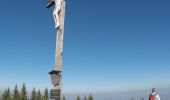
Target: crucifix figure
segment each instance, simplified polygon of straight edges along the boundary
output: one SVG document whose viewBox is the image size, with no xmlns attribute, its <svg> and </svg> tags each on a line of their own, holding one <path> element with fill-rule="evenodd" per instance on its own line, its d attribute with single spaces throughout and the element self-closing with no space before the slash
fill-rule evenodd
<svg viewBox="0 0 170 100">
<path fill-rule="evenodd" d="M 54 19 L 55 23 L 55 28 L 58 28 L 60 25 L 59 18 L 59 14 L 61 10 L 62 2 L 62 0 L 54 0 L 55 2 L 53 14 Z"/>
</svg>

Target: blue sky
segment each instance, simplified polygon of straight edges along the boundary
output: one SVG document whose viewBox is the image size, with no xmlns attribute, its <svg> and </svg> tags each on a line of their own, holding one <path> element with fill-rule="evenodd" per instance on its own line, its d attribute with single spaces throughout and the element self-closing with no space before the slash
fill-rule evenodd
<svg viewBox="0 0 170 100">
<path fill-rule="evenodd" d="M 169 81 L 170 73 L 170 23 L 170 0 L 117 0 L 68 0 L 67 2 L 65 22 L 64 44 L 63 63 L 63 88 L 64 92 L 72 93 L 73 92 L 77 93 L 81 92 L 122 91 L 142 89 L 147 89 L 153 87 L 163 87 L 170 86 L 170 79 Z M 52 88 L 48 72 L 53 69 L 54 65 L 56 31 L 54 28 L 54 23 L 52 15 L 53 9 L 45 9 L 46 0 L 17 0 L 14 2 L 3 0 L 0 4 L 0 49 L 0 88 L 13 87 L 16 83 L 20 86 L 24 81 L 27 85 L 28 89 L 32 89 L 32 87 L 36 87 L 40 89 L 47 87 Z"/>
</svg>

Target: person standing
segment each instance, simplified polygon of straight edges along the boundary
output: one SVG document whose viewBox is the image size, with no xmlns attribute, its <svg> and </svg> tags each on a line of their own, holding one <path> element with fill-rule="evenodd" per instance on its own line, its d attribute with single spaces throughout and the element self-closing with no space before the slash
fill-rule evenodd
<svg viewBox="0 0 170 100">
<path fill-rule="evenodd" d="M 160 100 L 160 97 L 158 93 L 157 92 L 156 88 L 153 88 L 151 93 L 149 97 L 149 100 Z"/>
</svg>

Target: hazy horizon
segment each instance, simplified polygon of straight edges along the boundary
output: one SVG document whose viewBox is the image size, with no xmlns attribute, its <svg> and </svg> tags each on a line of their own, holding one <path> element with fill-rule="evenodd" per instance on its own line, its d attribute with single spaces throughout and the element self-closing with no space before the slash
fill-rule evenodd
<svg viewBox="0 0 170 100">
<path fill-rule="evenodd" d="M 88 97 L 91 94 L 94 98 L 94 100 L 131 100 L 132 97 L 133 99 L 134 100 L 141 100 L 142 96 L 144 99 L 144 100 L 148 100 L 149 96 L 151 92 L 151 88 L 146 89 L 136 90 L 130 91 L 129 89 L 129 91 L 109 92 L 104 92 L 96 93 L 98 92 L 94 93 L 95 92 L 91 93 L 90 92 L 88 93 L 64 93 L 62 94 L 66 96 L 66 100 L 76 100 L 76 99 L 78 95 L 82 98 L 80 99 L 84 99 L 85 95 L 86 96 Z M 169 94 L 170 92 L 170 87 L 165 87 L 161 88 L 157 88 L 158 92 L 159 96 L 160 94 L 161 100 L 169 100 L 170 96 Z M 30 98 L 31 93 L 29 90 L 28 93 L 27 93 Z M 3 95 L 1 94 L 2 92 L 0 91 L 0 95 Z"/>
</svg>

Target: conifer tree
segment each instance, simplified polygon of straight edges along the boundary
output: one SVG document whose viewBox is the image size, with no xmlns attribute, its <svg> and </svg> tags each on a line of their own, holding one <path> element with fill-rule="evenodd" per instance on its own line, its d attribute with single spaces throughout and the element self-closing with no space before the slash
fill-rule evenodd
<svg viewBox="0 0 170 100">
<path fill-rule="evenodd" d="M 15 88 L 13 92 L 13 93 L 12 97 L 13 95 L 12 99 L 15 100 L 20 100 L 20 95 L 18 90 L 18 86 L 16 85 L 15 84 Z"/>
<path fill-rule="evenodd" d="M 88 98 L 88 100 L 93 100 L 93 96 L 90 94 Z"/>
<path fill-rule="evenodd" d="M 63 100 L 66 100 L 66 98 L 64 94 L 63 96 Z"/>
<path fill-rule="evenodd" d="M 87 100 L 87 97 L 85 95 L 84 100 Z"/>
<path fill-rule="evenodd" d="M 38 90 L 37 96 L 37 100 L 41 100 L 42 96 L 40 90 Z"/>
<path fill-rule="evenodd" d="M 143 96 L 141 100 L 144 100 Z"/>
<path fill-rule="evenodd" d="M 37 96 L 37 93 L 34 87 L 31 94 L 31 100 L 36 100 Z"/>
<path fill-rule="evenodd" d="M 44 92 L 43 100 L 49 100 L 49 93 L 47 87 Z"/>
<path fill-rule="evenodd" d="M 10 89 L 8 87 L 8 89 L 4 91 L 2 99 L 5 100 L 11 100 L 11 98 Z"/>
<path fill-rule="evenodd" d="M 80 96 L 78 94 L 77 99 L 77 100 L 81 100 Z"/>
<path fill-rule="evenodd" d="M 20 93 L 21 100 L 28 100 L 26 87 L 25 83 L 24 82 L 21 90 L 21 95 Z"/>
<path fill-rule="evenodd" d="M 3 100 L 7 100 L 7 91 L 6 89 L 3 93 L 2 98 Z"/>
</svg>

